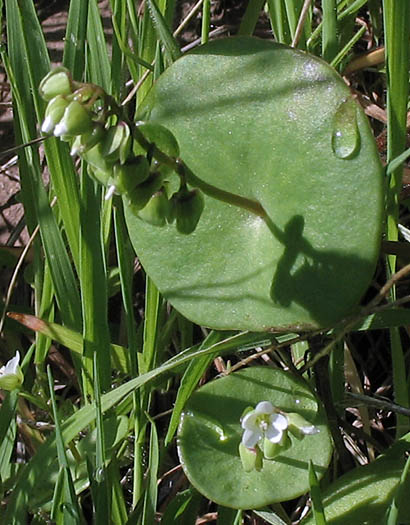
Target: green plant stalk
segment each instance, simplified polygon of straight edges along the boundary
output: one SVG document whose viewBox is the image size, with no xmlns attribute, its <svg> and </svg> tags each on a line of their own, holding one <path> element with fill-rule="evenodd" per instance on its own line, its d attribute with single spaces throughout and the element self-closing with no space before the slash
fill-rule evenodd
<svg viewBox="0 0 410 525">
<path fill-rule="evenodd" d="M 158 495 L 157 485 L 159 462 L 159 444 L 157 431 L 154 421 L 150 420 L 151 429 L 149 443 L 149 449 L 148 470 L 146 476 L 146 486 L 143 509 L 143 523 L 154 523 L 155 519 L 155 513 L 157 505 L 157 493 Z"/>
<path fill-rule="evenodd" d="M 319 482 L 312 462 L 310 459 L 309 466 L 309 477 L 310 489 L 311 497 L 313 505 L 313 511 L 316 525 L 325 525 L 327 524 L 324 512 Z"/>
<path fill-rule="evenodd" d="M 363 25 L 349 41 L 340 51 L 333 59 L 331 62 L 331 66 L 335 68 L 339 67 L 338 66 L 353 47 L 360 39 L 366 31 L 366 27 L 364 26 Z"/>
<path fill-rule="evenodd" d="M 128 350 L 129 368 L 132 376 L 136 376 L 138 372 L 137 358 L 138 348 L 137 329 L 133 309 L 133 292 L 132 288 L 133 276 L 133 265 L 134 255 L 127 233 L 121 202 L 119 200 L 119 206 L 114 207 L 114 224 L 115 230 L 116 248 L 120 273 L 122 300 L 126 321 Z"/>
<path fill-rule="evenodd" d="M 204 44 L 208 42 L 209 40 L 210 18 L 210 9 L 211 5 L 210 0 L 204 0 L 203 4 L 202 13 L 201 39 L 201 43 Z"/>
<path fill-rule="evenodd" d="M 69 8 L 68 21 L 67 21 L 63 59 L 63 65 L 69 69 L 72 75 L 75 80 L 81 80 L 84 71 L 85 63 L 85 47 L 88 9 L 89 5 L 88 0 L 71 0 Z"/>
<path fill-rule="evenodd" d="M 98 353 L 95 352 L 93 358 L 94 392 L 96 416 L 96 429 L 97 433 L 96 440 L 95 479 L 94 522 L 103 525 L 109 525 L 111 522 L 110 516 L 111 512 L 111 492 L 108 483 L 107 469 L 105 451 L 105 440 L 103 418 L 103 413 L 101 405 L 101 395 L 100 372 Z"/>
<path fill-rule="evenodd" d="M 110 389 L 111 379 L 110 354 L 110 337 L 107 320 L 107 306 L 108 298 L 107 294 L 106 271 L 104 256 L 104 248 L 102 244 L 100 227 L 99 204 L 101 198 L 96 183 L 84 172 L 82 178 L 82 191 L 81 230 L 80 241 L 81 255 L 80 259 L 81 263 L 80 277 L 83 314 L 83 334 L 84 342 L 83 365 L 83 377 L 84 393 L 93 398 L 93 367 L 94 354 L 98 354 L 98 362 L 101 385 L 104 391 Z"/>
<path fill-rule="evenodd" d="M 247 35 L 251 36 L 254 31 L 262 9 L 264 5 L 266 0 L 250 0 L 248 4 L 244 15 L 242 19 L 238 32 L 239 35 Z"/>
<path fill-rule="evenodd" d="M 47 370 L 50 395 L 56 432 L 56 441 L 58 461 L 60 466 L 61 492 L 56 489 L 56 495 L 60 498 L 59 501 L 53 501 L 53 506 L 56 512 L 57 518 L 56 520 L 58 525 L 75 525 L 80 522 L 80 512 L 76 495 L 73 481 L 66 454 L 62 432 L 58 415 L 54 389 L 54 383 L 50 366 L 48 366 Z"/>
<path fill-rule="evenodd" d="M 291 42 L 291 37 L 288 24 L 285 18 L 284 9 L 282 0 L 267 0 L 268 10 L 272 28 L 274 34 L 276 39 L 279 43 L 288 44 L 288 46 Z"/>
<path fill-rule="evenodd" d="M 387 81 L 387 114 L 388 118 L 387 137 L 387 161 L 389 162 L 402 153 L 405 147 L 407 106 L 409 85 L 408 80 L 410 24 L 410 3 L 406 1 L 383 0 Z M 409 402 L 408 386 L 406 382 L 404 356 L 398 329 L 391 329 L 391 343 L 393 374 L 393 380 L 395 392 L 395 402 L 408 408 Z M 401 188 L 402 172 L 402 167 L 399 167 L 391 173 L 387 198 L 387 235 L 389 240 L 396 241 L 398 237 L 399 192 Z M 397 416 L 397 436 L 403 435 L 409 425 L 408 420 L 402 416 Z M 387 260 L 390 275 L 394 274 L 396 267 L 396 256 L 389 256 Z M 395 300 L 395 290 L 392 289 L 392 299 Z"/>
<path fill-rule="evenodd" d="M 337 27 L 337 9 L 336 0 L 323 0 L 322 3 L 323 17 L 322 40 L 322 58 L 330 63 L 337 54 L 338 50 Z"/>
<path fill-rule="evenodd" d="M 404 502 L 404 498 L 407 498 L 407 493 L 409 481 L 410 457 L 408 457 L 400 479 L 400 483 L 396 489 L 392 502 L 387 512 L 386 525 L 399 525 L 399 513 L 402 506 Z"/>
</svg>

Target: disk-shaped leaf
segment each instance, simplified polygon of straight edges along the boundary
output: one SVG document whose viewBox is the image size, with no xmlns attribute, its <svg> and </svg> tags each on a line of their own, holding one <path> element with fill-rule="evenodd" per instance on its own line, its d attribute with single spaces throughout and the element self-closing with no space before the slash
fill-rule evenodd
<svg viewBox="0 0 410 525">
<path fill-rule="evenodd" d="M 386 523 L 386 514 L 390 505 L 397 496 L 397 492 L 400 480 L 410 448 L 410 435 L 408 434 L 395 444 L 383 455 L 369 465 L 358 467 L 344 475 L 326 488 L 322 495 L 326 521 L 328 525 L 342 525 L 349 524 L 372 525 L 380 523 Z M 401 500 L 395 502 L 399 509 L 399 515 L 398 524 L 410 524 L 410 502 L 408 497 L 404 496 Z M 303 525 L 315 525 L 315 518 L 311 515 L 303 521 Z M 406 479 L 402 488 L 403 495 L 408 494 L 410 480 Z"/>
<path fill-rule="evenodd" d="M 205 385 L 192 395 L 185 408 L 178 434 L 178 452 L 185 472 L 194 487 L 209 499 L 221 505 L 236 508 L 257 508 L 273 503 L 295 498 L 309 490 L 308 464 L 311 459 L 314 464 L 315 470 L 320 477 L 324 474 L 331 457 L 332 447 L 324 416 L 314 395 L 303 381 L 283 371 L 262 367 L 253 367 L 216 380 Z M 285 412 L 296 412 L 320 430 L 318 434 L 304 436 L 301 440 L 291 436 L 291 446 L 273 460 L 263 460 L 263 468 L 259 471 L 245 472 L 240 459 L 238 447 L 242 437 L 241 416 L 246 408 L 255 406 L 261 401 L 268 401 Z"/>
<path fill-rule="evenodd" d="M 353 99 L 342 78 L 322 60 L 279 44 L 248 37 L 236 37 L 211 42 L 176 61 L 158 80 L 153 88 L 143 117 L 167 127 L 177 138 L 182 158 L 196 176 L 219 188 L 260 202 L 270 218 L 266 221 L 240 208 L 206 197 L 204 211 L 194 232 L 188 235 L 180 234 L 174 224 L 159 228 L 146 224 L 128 210 L 127 220 L 132 242 L 143 265 L 162 293 L 181 313 L 197 323 L 218 329 L 247 329 L 257 331 L 313 328 L 331 325 L 352 311 L 369 285 L 379 249 L 383 208 L 382 172 L 375 143 L 365 115 Z"/>
</svg>

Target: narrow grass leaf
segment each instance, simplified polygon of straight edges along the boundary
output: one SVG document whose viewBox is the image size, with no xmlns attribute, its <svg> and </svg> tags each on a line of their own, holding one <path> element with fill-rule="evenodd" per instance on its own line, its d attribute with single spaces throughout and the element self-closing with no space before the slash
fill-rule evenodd
<svg viewBox="0 0 410 525">
<path fill-rule="evenodd" d="M 147 483 L 144 500 L 143 515 L 143 523 L 155 523 L 155 513 L 157 505 L 157 485 L 159 462 L 159 447 L 158 436 L 155 424 L 151 419 L 151 427 L 149 447 L 149 459 L 148 464 Z"/>
<path fill-rule="evenodd" d="M 13 312 L 9 312 L 8 316 L 24 325 L 32 330 L 39 332 L 70 349 L 73 352 L 79 355 L 83 355 L 83 338 L 81 334 L 68 328 L 55 323 L 51 323 L 31 315 Z M 112 367 L 123 373 L 130 373 L 128 362 L 128 350 L 120 345 L 110 344 L 110 351 Z"/>
<path fill-rule="evenodd" d="M 69 7 L 68 17 L 66 29 L 65 41 L 63 59 L 63 65 L 69 69 L 74 79 L 79 81 L 83 80 L 85 65 L 85 46 L 87 26 L 88 4 L 88 0 L 71 0 Z"/>
<path fill-rule="evenodd" d="M 247 6 L 245 13 L 242 17 L 240 26 L 238 32 L 239 35 L 247 35 L 251 36 L 254 31 L 263 7 L 265 3 L 265 0 L 250 0 Z"/>
<path fill-rule="evenodd" d="M 137 360 L 138 346 L 137 329 L 134 314 L 134 302 L 132 285 L 133 283 L 133 271 L 134 255 L 130 241 L 127 232 L 122 207 L 114 209 L 114 222 L 116 246 L 116 250 L 120 273 L 122 299 L 125 316 L 127 332 L 129 368 L 133 376 L 137 375 Z"/>
<path fill-rule="evenodd" d="M 290 45 L 292 38 L 289 26 L 285 12 L 285 8 L 282 0 L 267 0 L 268 10 L 269 15 L 273 33 L 277 42 L 285 44 Z"/>
<path fill-rule="evenodd" d="M 182 378 L 179 386 L 170 421 L 165 439 L 165 447 L 170 443 L 174 436 L 179 424 L 181 414 L 186 403 L 192 393 L 195 389 L 200 379 L 203 375 L 216 355 L 209 354 L 191 361 L 188 366 Z M 212 331 L 203 342 L 200 347 L 201 348 L 214 344 L 221 340 L 224 335 L 220 332 Z"/>
<path fill-rule="evenodd" d="M 65 450 L 65 446 L 61 430 L 54 390 L 54 381 L 51 373 L 51 369 L 48 365 L 47 371 L 50 395 L 55 427 L 56 444 L 58 460 L 60 467 L 57 484 L 54 492 L 52 512 L 52 518 L 56 520 L 57 525 L 77 525 L 80 521 L 80 512 L 77 499 L 75 492 L 74 485 Z"/>
<path fill-rule="evenodd" d="M 108 51 L 100 13 L 98 7 L 97 0 L 89 0 L 87 35 L 88 47 L 88 56 L 87 61 L 91 83 L 92 82 L 100 86 L 108 93 L 110 93 L 111 69 Z"/>
<path fill-rule="evenodd" d="M 171 63 L 181 56 L 181 52 L 179 46 L 177 42 L 173 36 L 171 31 L 163 15 L 154 0 L 147 0 L 148 6 L 153 23 L 156 30 L 158 39 L 164 47 L 169 63 Z"/>
<path fill-rule="evenodd" d="M 177 494 L 169 503 L 165 509 L 161 519 L 161 525 L 173 525 L 177 523 L 180 525 L 192 525 L 196 522 L 202 497 L 196 490 L 191 487 L 191 488 Z"/>
<path fill-rule="evenodd" d="M 262 509 L 260 510 L 254 510 L 253 513 L 264 520 L 267 523 L 271 525 L 291 525 L 291 521 L 287 518 L 285 520 L 285 512 L 281 508 L 281 514 L 283 518 L 278 515 L 274 510 L 268 509 Z"/>
<path fill-rule="evenodd" d="M 94 353 L 93 359 L 94 371 L 94 391 L 96 419 L 96 454 L 95 475 L 94 510 L 94 522 L 103 525 L 109 525 L 111 521 L 110 519 L 111 495 L 108 484 L 105 449 L 105 435 L 103 421 L 103 416 L 101 404 L 101 396 L 100 371 L 98 354 Z"/>
<path fill-rule="evenodd" d="M 410 457 L 408 457 L 402 473 L 398 487 L 397 487 L 391 504 L 387 512 L 386 525 L 398 525 L 400 522 L 399 518 L 400 510 L 404 505 L 404 500 L 408 497 L 409 483 Z"/>
<path fill-rule="evenodd" d="M 337 4 L 336 0 L 323 0 L 322 3 L 323 17 L 322 40 L 322 58 L 330 63 L 337 54 L 338 50 L 337 21 Z"/>
<path fill-rule="evenodd" d="M 83 361 L 84 371 L 83 378 L 85 391 L 92 397 L 93 387 L 92 380 L 94 355 L 97 355 L 101 385 L 104 390 L 109 390 L 111 378 L 110 355 L 110 337 L 107 318 L 108 314 L 107 307 L 108 298 L 104 249 L 102 241 L 100 215 L 101 189 L 85 172 L 85 168 L 82 177 L 82 196 L 80 248 L 80 271 L 84 348 Z"/>
<path fill-rule="evenodd" d="M 316 525 L 326 525 L 326 521 L 324 511 L 321 494 L 319 483 L 312 461 L 310 459 L 309 464 L 309 479 L 311 499 L 312 499 L 313 512 L 315 519 Z"/>
</svg>

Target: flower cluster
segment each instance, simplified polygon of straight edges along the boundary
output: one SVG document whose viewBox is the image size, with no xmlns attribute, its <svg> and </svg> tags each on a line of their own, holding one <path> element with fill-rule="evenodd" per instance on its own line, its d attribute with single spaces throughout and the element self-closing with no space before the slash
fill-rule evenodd
<svg viewBox="0 0 410 525">
<path fill-rule="evenodd" d="M 115 193 L 122 195 L 133 212 L 144 221 L 156 226 L 161 226 L 174 221 L 179 232 L 189 234 L 196 228 L 204 207 L 203 195 L 197 188 L 189 189 L 178 170 L 179 146 L 173 134 L 162 125 L 140 121 L 131 125 L 124 116 L 123 111 L 99 86 L 74 81 L 66 68 L 58 67 L 49 73 L 42 81 L 39 87 L 40 94 L 48 103 L 41 129 L 43 133 L 51 134 L 71 143 L 71 154 L 80 156 L 87 162 L 88 174 L 108 188 L 105 198 L 109 198 Z M 114 124 L 107 124 L 114 119 Z"/>
<path fill-rule="evenodd" d="M 300 414 L 294 413 L 285 413 L 274 406 L 268 401 L 260 401 L 254 409 L 250 408 L 246 410 L 244 415 L 241 420 L 241 426 L 244 430 L 239 448 L 240 456 L 245 471 L 260 470 L 263 458 L 271 460 L 286 450 L 291 445 L 291 441 L 289 437 L 289 432 L 299 439 L 308 434 L 312 435 L 318 433 L 319 429 L 304 419 Z"/>
<path fill-rule="evenodd" d="M 24 378 L 22 371 L 19 365 L 20 359 L 20 353 L 17 351 L 15 356 L 11 359 L 5 365 L 0 368 L 0 388 L 6 390 L 12 391 L 16 388 L 20 387 L 23 382 Z"/>
</svg>

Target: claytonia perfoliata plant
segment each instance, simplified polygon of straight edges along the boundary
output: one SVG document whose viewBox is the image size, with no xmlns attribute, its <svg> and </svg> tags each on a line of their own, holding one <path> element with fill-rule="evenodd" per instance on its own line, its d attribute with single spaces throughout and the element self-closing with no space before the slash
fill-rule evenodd
<svg viewBox="0 0 410 525">
<path fill-rule="evenodd" d="M 23 382 L 24 378 L 23 374 L 19 365 L 20 359 L 20 354 L 18 350 L 15 356 L 11 359 L 5 365 L 0 368 L 0 388 L 7 390 L 12 390 L 19 387 Z"/>
<path fill-rule="evenodd" d="M 244 430 L 239 448 L 240 456 L 245 471 L 258 470 L 262 469 L 262 462 L 263 458 L 271 460 L 288 448 L 291 444 L 288 432 L 290 432 L 300 440 L 305 434 L 316 434 L 320 430 L 307 421 L 300 415 L 296 413 L 286 413 L 274 406 L 268 401 L 262 401 L 257 404 L 255 408 L 246 410 L 244 415 L 241 419 L 241 426 Z"/>
<path fill-rule="evenodd" d="M 71 144 L 71 156 L 78 155 L 87 162 L 87 169 L 90 176 L 107 188 L 105 198 L 109 199 L 115 194 L 122 195 L 133 213 L 145 222 L 155 226 L 162 226 L 174 222 L 179 233 L 188 234 L 195 230 L 204 209 L 204 198 L 200 189 L 195 186 L 199 179 L 192 174 L 196 182 L 187 180 L 187 168 L 179 158 L 179 146 L 173 134 L 166 128 L 158 124 L 143 121 L 131 122 L 126 113 L 102 88 L 93 84 L 75 81 L 68 70 L 63 67 L 58 67 L 47 74 L 41 82 L 39 88 L 39 93 L 47 103 L 44 120 L 41 129 L 43 133 L 57 137 Z M 172 187 L 172 181 L 176 182 L 177 186 Z"/>
</svg>

